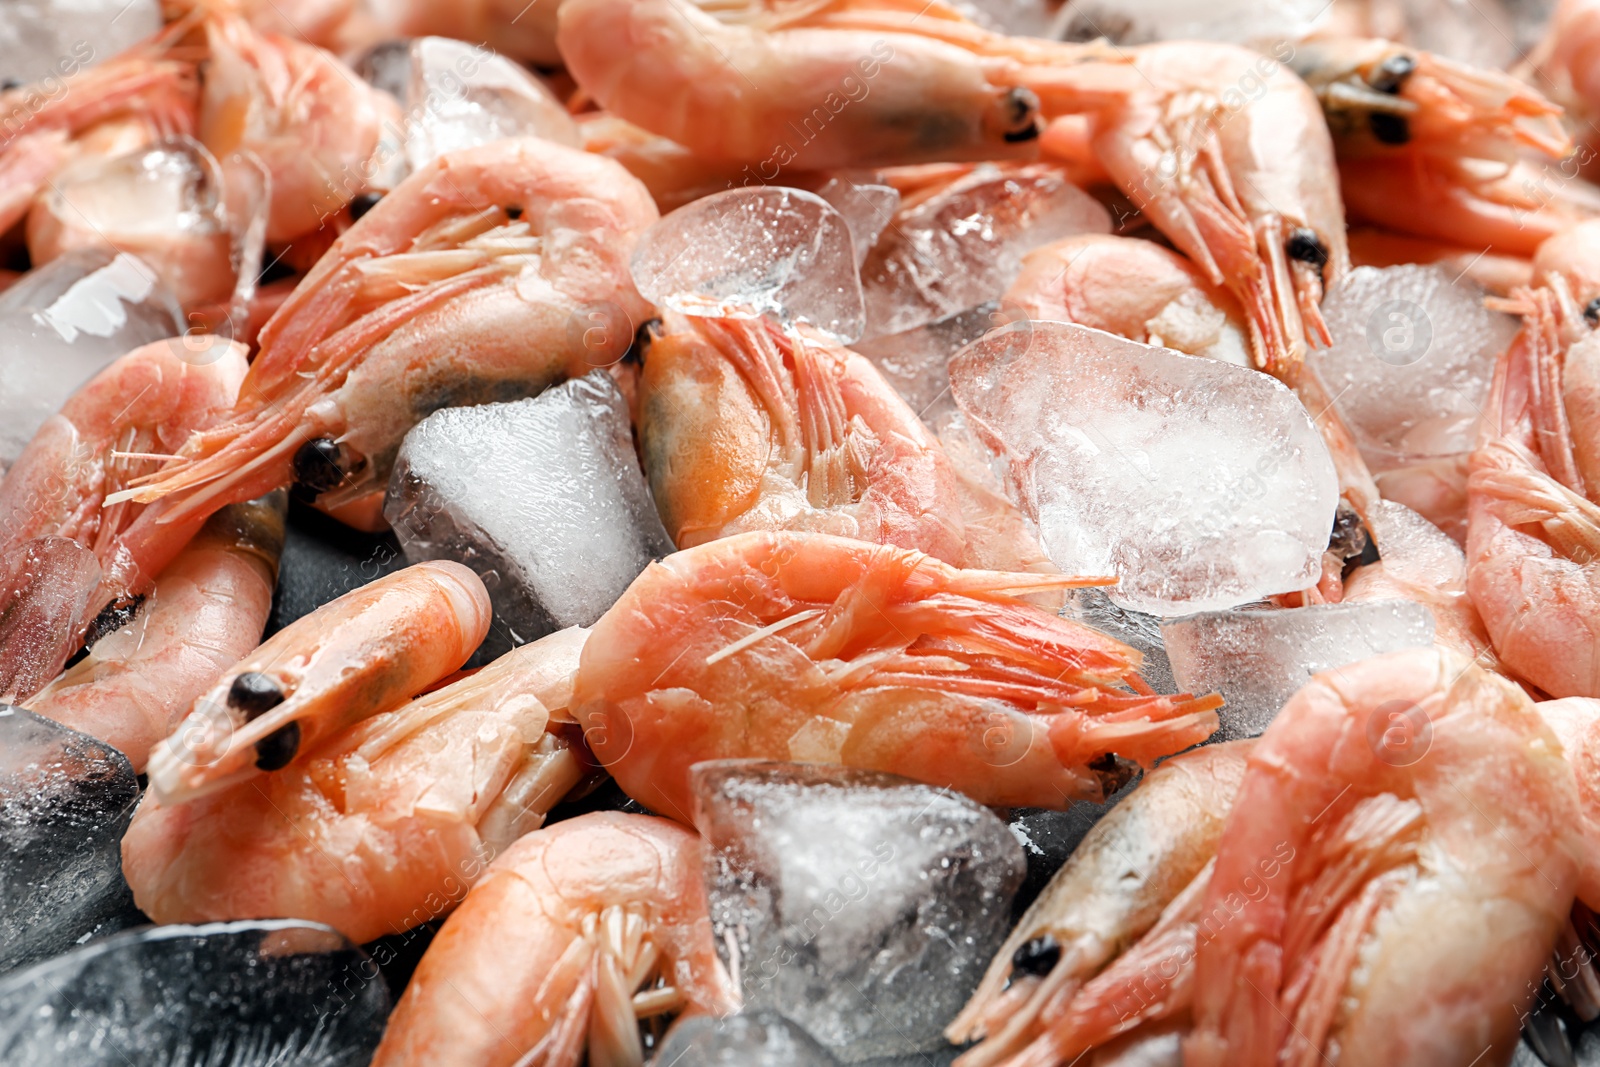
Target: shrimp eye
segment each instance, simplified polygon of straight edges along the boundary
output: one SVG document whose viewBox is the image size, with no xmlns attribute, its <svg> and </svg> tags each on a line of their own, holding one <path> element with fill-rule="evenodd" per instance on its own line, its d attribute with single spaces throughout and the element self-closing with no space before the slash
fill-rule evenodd
<svg viewBox="0 0 1600 1067">
<path fill-rule="evenodd" d="M 1363 556 L 1371 544 L 1371 539 L 1358 513 L 1347 503 L 1341 500 L 1338 504 L 1327 549 L 1345 560 Z"/>
<path fill-rule="evenodd" d="M 520 219 L 524 213 L 523 207 L 515 205 L 511 205 L 504 208 L 505 213 L 510 220 L 515 221 Z"/>
<path fill-rule="evenodd" d="M 341 465 L 341 451 L 337 443 L 330 438 L 323 437 L 308 441 L 297 450 L 293 458 L 292 469 L 296 484 L 314 495 L 335 488 L 344 478 L 346 473 Z"/>
<path fill-rule="evenodd" d="M 383 192 L 369 191 L 358 194 L 350 201 L 349 212 L 352 220 L 358 220 L 371 210 L 383 198 Z"/>
<path fill-rule="evenodd" d="M 1409 123 L 1404 116 L 1381 112 L 1372 112 L 1368 117 L 1369 128 L 1374 138 L 1382 143 L 1392 145 L 1402 145 L 1408 143 L 1410 139 Z"/>
<path fill-rule="evenodd" d="M 1061 948 L 1053 935 L 1046 934 L 1030 940 L 1018 948 L 1012 956 L 1012 968 L 1014 973 L 1033 975 L 1042 977 L 1049 974 L 1060 960 Z"/>
<path fill-rule="evenodd" d="M 246 722 L 251 721 L 284 701 L 285 695 L 278 682 L 261 672 L 243 672 L 235 678 L 230 686 L 227 698 L 228 705 L 244 713 Z"/>
<path fill-rule="evenodd" d="M 1037 139 L 1041 133 L 1037 119 L 1040 107 L 1040 100 L 1032 91 L 1025 88 L 1015 88 L 1008 91 L 1002 101 L 1005 116 L 1006 128 L 1001 134 L 1005 143 L 1019 143 Z"/>
<path fill-rule="evenodd" d="M 18 79 L 12 78 L 0 79 L 0 91 L 11 91 L 22 87 L 24 83 Z"/>
<path fill-rule="evenodd" d="M 298 722 L 292 722 L 261 739 L 256 745 L 257 756 L 256 767 L 264 771 L 273 771 L 281 769 L 293 760 L 299 748 L 301 733 Z"/>
<path fill-rule="evenodd" d="M 632 344 L 623 357 L 623 362 L 643 366 L 646 351 L 653 342 L 662 325 L 662 320 L 657 317 L 645 321 L 636 331 Z"/>
<path fill-rule="evenodd" d="M 1301 227 L 1294 230 L 1286 241 L 1285 248 L 1286 254 L 1292 259 L 1314 265 L 1320 269 L 1325 266 L 1329 258 L 1327 248 L 1313 229 Z"/>
<path fill-rule="evenodd" d="M 1583 316 L 1591 327 L 1600 326 L 1600 297 L 1596 297 L 1587 304 L 1583 310 Z"/>
<path fill-rule="evenodd" d="M 1374 69 L 1367 79 L 1369 85 L 1377 91 L 1397 96 L 1406 80 L 1416 69 L 1416 61 L 1412 56 L 1402 53 L 1397 53 L 1386 58 Z"/>
</svg>

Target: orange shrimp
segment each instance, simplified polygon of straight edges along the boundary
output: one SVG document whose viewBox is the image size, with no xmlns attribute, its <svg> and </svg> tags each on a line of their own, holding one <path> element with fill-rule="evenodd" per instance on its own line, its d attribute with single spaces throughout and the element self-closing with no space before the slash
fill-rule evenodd
<svg viewBox="0 0 1600 1067">
<path fill-rule="evenodd" d="M 564 710 L 584 633 L 576 628 L 521 647 L 455 682 L 308 744 L 305 753 L 282 771 L 176 805 L 153 793 L 142 802 L 122 843 L 124 871 L 140 908 L 160 923 L 294 916 L 327 923 L 359 942 L 404 931 L 454 908 L 496 855 L 542 822 L 545 814 L 581 779 L 585 768 L 571 747 L 575 733 L 546 729 Z"/>
<path fill-rule="evenodd" d="M 757 529 L 813 530 L 924 551 L 950 563 L 959 560 L 963 549 L 961 510 L 949 464 L 938 442 L 868 360 L 810 330 L 786 331 L 768 319 L 689 317 L 669 312 L 646 348 L 640 387 L 639 433 L 645 470 L 669 533 L 683 549 L 734 533 Z"/>
<path fill-rule="evenodd" d="M 1215 730 L 1218 697 L 1156 696 L 1136 677 L 1140 654 L 1103 634 L 1013 598 L 1012 594 L 1098 584 L 1107 580 L 1045 574 L 960 571 L 922 553 L 819 534 L 754 532 L 687 549 L 649 567 L 595 626 L 575 683 L 574 708 L 592 750 L 629 795 L 655 810 L 689 822 L 689 767 L 699 760 L 722 758 L 800 759 L 885 771 L 960 790 L 985 803 L 1060 807 L 1073 799 L 1102 797 L 1122 774 L 1111 753 L 1147 762 L 1198 742 Z"/>
<path fill-rule="evenodd" d="M 233 666 L 201 696 L 173 734 L 152 748 L 147 769 L 152 793 L 167 804 L 178 804 L 282 768 L 342 727 L 395 707 L 464 663 L 487 634 L 491 607 L 481 580 L 465 566 L 447 561 L 428 561 L 397 571 L 341 596 L 286 627 Z"/>
<path fill-rule="evenodd" d="M 582 313 L 596 306 L 615 308 L 639 323 L 650 311 L 633 287 L 626 260 L 637 237 L 657 216 L 645 189 L 613 161 L 536 139 L 511 139 L 444 155 L 412 175 L 344 233 L 260 332 L 260 347 L 231 418 L 186 442 L 177 459 L 117 498 L 159 502 L 122 540 L 123 557 L 105 583 L 108 596 L 141 589 L 182 545 L 173 532 L 218 508 L 301 480 L 334 507 L 384 486 L 405 431 L 439 407 L 520 398 L 621 355 L 589 348 Z"/>
<path fill-rule="evenodd" d="M 1440 263 L 1455 276 L 1468 278 L 1493 294 L 1505 297 L 1514 289 L 1532 284 L 1532 262 L 1528 256 L 1490 253 L 1446 241 L 1414 236 L 1366 226 L 1352 226 L 1348 236 L 1353 266 L 1385 267 L 1406 264 Z"/>
<path fill-rule="evenodd" d="M 1286 705 L 1251 755 L 1201 909 L 1219 918 L 1213 933 L 1199 940 L 1194 960 L 1192 1030 L 1183 1043 L 1184 1063 L 1194 1067 L 1316 1064 L 1330 1055 L 1354 1064 L 1508 1062 L 1518 1037 L 1519 1010 L 1530 998 L 1572 904 L 1581 852 L 1572 775 L 1551 732 L 1519 687 L 1436 649 L 1392 653 L 1317 676 Z M 1278 872 L 1264 883 L 1264 863 Z"/>
<path fill-rule="evenodd" d="M 234 506 L 218 511 L 158 579 L 154 590 L 127 625 L 98 639 L 83 658 L 26 703 L 30 711 L 106 741 L 127 756 L 136 772 L 143 773 L 151 747 L 170 733 L 197 698 L 231 665 L 257 646 L 269 615 L 284 536 L 284 494 Z"/>
<path fill-rule="evenodd" d="M 496 52 L 537 67 L 552 68 L 564 65 L 556 44 L 557 16 L 562 0 L 530 4 L 525 0 L 465 0 L 444 4 L 421 0 L 387 0 L 373 10 L 386 39 L 432 36 L 449 37 L 484 45 Z"/>
<path fill-rule="evenodd" d="M 448 1062 L 456 1067 L 503 1067 L 535 1063 L 551 1067 L 578 1067 L 581 1063 L 642 1067 L 644 1052 L 637 1023 L 669 1012 L 726 1014 L 737 1008 L 737 996 L 716 955 L 702 877 L 700 839 L 664 818 L 602 811 L 580 816 L 525 836 L 497 860 L 432 942 L 390 1020 L 372 1067 Z"/>
</svg>

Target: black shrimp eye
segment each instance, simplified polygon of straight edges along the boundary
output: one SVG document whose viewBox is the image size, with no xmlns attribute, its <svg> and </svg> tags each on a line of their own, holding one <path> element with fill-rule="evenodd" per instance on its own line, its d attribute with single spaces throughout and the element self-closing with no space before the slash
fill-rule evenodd
<svg viewBox="0 0 1600 1067">
<path fill-rule="evenodd" d="M 300 744 L 301 734 L 298 722 L 292 722 L 259 740 L 255 746 L 257 751 L 256 768 L 265 771 L 273 771 L 278 770 L 289 764 L 297 753 Z"/>
<path fill-rule="evenodd" d="M 520 219 L 524 213 L 523 207 L 515 205 L 511 205 L 504 208 L 505 213 L 510 220 L 515 221 Z"/>
<path fill-rule="evenodd" d="M 1596 297 L 1587 304 L 1583 310 L 1583 316 L 1588 323 L 1592 327 L 1600 326 L 1600 297 Z"/>
<path fill-rule="evenodd" d="M 646 351 L 653 342 L 662 327 L 662 321 L 659 317 L 646 320 L 636 331 L 633 341 L 629 349 L 623 356 L 623 362 L 643 365 Z"/>
<path fill-rule="evenodd" d="M 23 81 L 13 78 L 0 79 L 0 91 L 9 91 L 23 87 Z"/>
<path fill-rule="evenodd" d="M 1015 951 L 1011 959 L 1013 973 L 1033 975 L 1042 977 L 1050 973 L 1060 960 L 1062 949 L 1052 934 L 1046 934 L 1026 942 Z"/>
<path fill-rule="evenodd" d="M 377 205 L 384 195 L 383 192 L 369 191 L 358 194 L 350 201 L 349 208 L 350 217 L 353 221 L 361 218 Z"/>
<path fill-rule="evenodd" d="M 1346 502 L 1341 500 L 1337 508 L 1329 541 L 1328 550 L 1345 560 L 1359 557 L 1367 550 L 1370 540 L 1368 533 L 1358 513 Z"/>
<path fill-rule="evenodd" d="M 1381 143 L 1392 145 L 1403 145 L 1408 143 L 1410 139 L 1409 123 L 1404 116 L 1381 112 L 1374 112 L 1368 115 L 1368 124 L 1373 137 Z"/>
<path fill-rule="evenodd" d="M 1298 228 L 1289 235 L 1285 245 L 1285 251 L 1291 259 L 1315 265 L 1320 269 L 1326 265 L 1329 257 L 1327 249 L 1315 231 L 1309 228 Z"/>
<path fill-rule="evenodd" d="M 1377 65 L 1367 79 L 1369 86 L 1377 91 L 1397 96 L 1406 80 L 1416 69 L 1416 61 L 1411 55 L 1398 53 L 1388 57 Z"/>
<path fill-rule="evenodd" d="M 243 712 L 248 723 L 284 701 L 285 695 L 277 680 L 259 672 L 244 672 L 235 677 L 230 686 L 227 698 L 228 705 Z"/>
<path fill-rule="evenodd" d="M 1007 112 L 1006 119 L 1007 127 L 1001 136 L 1006 143 L 1020 143 L 1037 139 L 1040 135 L 1040 125 L 1038 121 L 1040 102 L 1036 94 L 1025 88 L 1015 88 L 1008 91 L 1002 103 Z"/>
<path fill-rule="evenodd" d="M 296 451 L 292 464 L 294 479 L 297 485 L 315 494 L 327 491 L 339 485 L 346 473 L 341 466 L 341 451 L 337 443 L 329 437 L 310 439 Z"/>
</svg>

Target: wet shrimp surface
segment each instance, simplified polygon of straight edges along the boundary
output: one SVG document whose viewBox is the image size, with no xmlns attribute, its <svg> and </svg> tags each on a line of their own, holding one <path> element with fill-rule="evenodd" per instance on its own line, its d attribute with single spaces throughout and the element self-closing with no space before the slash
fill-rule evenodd
<svg viewBox="0 0 1600 1067">
<path fill-rule="evenodd" d="M 939 0 L 447 2 L 443 0 L 32 0 L 0 6 L 0 1064 L 280 1067 L 1306 1067 L 1600 1067 L 1600 136 L 1600 0 Z"/>
</svg>

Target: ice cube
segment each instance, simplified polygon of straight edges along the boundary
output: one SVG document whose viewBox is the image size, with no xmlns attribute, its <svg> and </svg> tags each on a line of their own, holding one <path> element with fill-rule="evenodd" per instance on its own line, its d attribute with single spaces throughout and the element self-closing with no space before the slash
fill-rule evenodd
<svg viewBox="0 0 1600 1067">
<path fill-rule="evenodd" d="M 1435 457 L 1472 451 L 1498 357 L 1509 344 L 1518 326 L 1511 316 L 1483 308 L 1484 290 L 1468 280 L 1453 281 L 1452 273 L 1436 265 L 1403 265 L 1383 268 L 1357 267 L 1327 296 L 1321 309 L 1334 339 L 1332 347 L 1313 350 L 1309 360 L 1374 470 L 1386 470 L 1402 465 L 1407 459 Z"/>
<path fill-rule="evenodd" d="M 96 555 L 70 538 L 47 536 L 24 542 L 0 559 L 0 700 L 27 700 L 55 678 L 79 643 L 77 627 L 102 576 Z"/>
<path fill-rule="evenodd" d="M 1013 36 L 1051 37 L 1062 5 L 1056 0 L 953 0 L 953 6 L 969 18 L 990 29 Z"/>
<path fill-rule="evenodd" d="M 1137 649 L 1144 656 L 1139 673 L 1146 683 L 1158 693 L 1175 693 L 1179 691 L 1163 641 L 1160 618 L 1152 615 L 1119 607 L 1102 588 L 1084 588 L 1073 591 L 1066 614 Z"/>
<path fill-rule="evenodd" d="M 131 255 L 96 250 L 71 253 L 30 272 L 0 296 L 0 468 L 12 465 L 44 420 L 57 411 L 76 390 L 116 358 L 145 343 L 183 333 L 182 313 L 176 301 L 158 280 L 153 270 Z"/>
<path fill-rule="evenodd" d="M 1287 388 L 1267 375 L 1212 359 L 1183 355 L 1072 324 L 1025 322 L 992 332 L 951 360 L 952 392 L 976 432 L 1005 455 L 1010 486 L 1024 512 L 1035 520 L 1050 559 L 1065 573 L 1119 577 L 1109 597 L 1122 608 L 1163 616 L 1231 607 L 1272 594 L 1307 588 L 1318 580 L 1338 497 L 1338 482 L 1330 456 L 1304 407 Z"/>
<path fill-rule="evenodd" d="M 1109 233 L 1110 219 L 1105 208 L 1069 181 L 1062 170 L 1044 163 L 1016 167 L 982 166 L 931 196 L 899 212 L 860 269 L 867 319 L 866 338 L 898 334 L 1001 297 L 1020 271 L 1022 258 L 1033 249 L 1076 233 Z"/>
<path fill-rule="evenodd" d="M 160 0 L 5 0 L 0 17 L 0 81 L 34 85 L 37 93 L 53 99 L 69 91 L 61 78 L 118 54 L 158 30 L 163 23 Z"/>
<path fill-rule="evenodd" d="M 1164 623 L 1161 629 L 1178 685 L 1195 692 L 1219 692 L 1227 702 L 1219 712 L 1221 727 L 1210 741 L 1216 742 L 1260 735 L 1291 697 L 1316 674 L 1390 652 L 1433 645 L 1435 620 L 1425 605 L 1406 600 L 1381 600 L 1359 603 L 1314 605 L 1291 609 L 1250 608 L 1200 614 Z"/>
<path fill-rule="evenodd" d="M 0 972 L 65 951 L 103 921 L 131 906 L 131 894 L 121 873 L 120 839 L 131 819 L 140 789 L 131 765 L 121 753 L 102 742 L 22 709 L 0 704 Z M 10 1022 L 9 1013 L 0 1020 L 0 1028 Z M 16 1062 L 0 1052 L 0 1062 Z"/>
<path fill-rule="evenodd" d="M 940 1032 L 965 1002 L 1006 933 L 1009 906 L 1026 867 L 1019 845 L 1003 822 L 985 808 L 958 794 L 888 775 L 828 765 L 729 760 L 695 765 L 696 823 L 708 847 L 706 872 L 714 933 L 739 981 L 747 1009 L 784 1011 L 843 1062 L 934 1050 L 945 1045 Z"/>
<path fill-rule="evenodd" d="M 873 183 L 857 183 L 844 178 L 835 177 L 830 179 L 817 190 L 817 195 L 834 207 L 845 219 L 850 229 L 857 266 L 861 265 L 883 230 L 892 220 L 901 199 L 900 193 L 894 187 Z"/>
<path fill-rule="evenodd" d="M 1448 583 L 1464 590 L 1465 572 L 1465 556 L 1460 546 L 1438 527 L 1408 507 L 1392 501 L 1380 500 L 1369 506 L 1365 521 L 1375 541 L 1387 575 L 1395 579 L 1424 586 Z"/>
<path fill-rule="evenodd" d="M 576 122 L 550 89 L 521 66 L 483 46 L 441 37 L 421 37 L 410 43 L 408 88 L 403 101 L 406 111 L 405 159 L 415 171 L 444 153 L 512 137 L 533 136 L 572 147 L 583 146 Z"/>
<path fill-rule="evenodd" d="M 327 926 L 289 919 L 210 924 L 201 926 L 172 925 L 128 931 L 18 972 L 0 983 L 0 1061 L 12 1067 L 126 1067 L 130 1065 L 297 1065 L 301 1067 L 366 1067 L 378 1045 L 391 1001 L 374 960 Z"/>
<path fill-rule="evenodd" d="M 1202 4 L 1189 0 L 1070 0 L 1055 27 L 1056 35 L 1068 41 L 1088 41 L 1103 37 L 1118 45 L 1132 45 L 1163 41 L 1215 41 L 1239 44 L 1297 41 L 1310 33 L 1330 6 L 1327 0 L 1218 0 Z"/>
<path fill-rule="evenodd" d="M 843 215 L 821 197 L 801 190 L 781 187 L 743 187 L 703 197 L 665 216 L 642 236 L 632 258 L 633 277 L 641 294 L 650 302 L 691 315 L 715 316 L 773 314 L 783 321 L 805 321 L 847 344 L 860 336 L 865 322 L 851 228 Z"/>
<path fill-rule="evenodd" d="M 932 321 L 903 332 L 856 343 L 852 348 L 872 361 L 887 380 L 926 422 L 946 404 L 953 405 L 949 398 L 949 359 L 964 347 L 1000 323 L 1000 304 L 989 301 L 938 320 Z"/>
<path fill-rule="evenodd" d="M 837 1067 L 838 1061 L 797 1025 L 776 1012 L 762 1011 L 719 1019 L 703 1015 L 682 1018 L 667 1034 L 652 1062 L 654 1067 Z"/>
<path fill-rule="evenodd" d="M 452 559 L 471 567 L 486 581 L 499 625 L 509 628 L 511 643 L 519 644 L 572 625 L 593 625 L 651 560 L 673 551 L 644 481 L 634 449 L 626 403 L 607 373 L 596 371 L 525 401 L 439 410 L 407 433 L 391 476 L 385 510 L 409 560 Z"/>
</svg>

